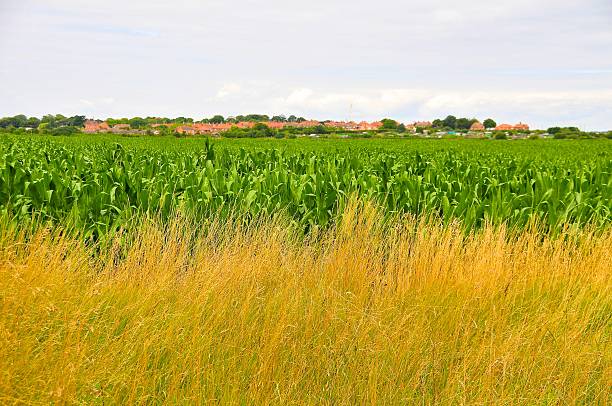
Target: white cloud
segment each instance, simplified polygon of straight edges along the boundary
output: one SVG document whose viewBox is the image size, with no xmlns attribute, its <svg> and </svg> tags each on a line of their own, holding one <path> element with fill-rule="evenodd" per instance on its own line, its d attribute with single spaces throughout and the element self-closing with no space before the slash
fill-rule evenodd
<svg viewBox="0 0 612 406">
<path fill-rule="evenodd" d="M 259 86 L 255 89 L 243 88 L 239 105 L 240 111 L 260 111 L 270 113 L 298 114 L 320 119 L 331 118 L 360 120 L 364 119 L 373 120 L 388 116 L 407 122 L 424 119 L 442 118 L 449 114 L 483 119 L 489 117 L 512 123 L 520 121 L 527 122 L 533 126 L 543 128 L 555 124 L 576 125 L 589 129 L 598 129 L 597 120 L 605 120 L 612 112 L 612 90 L 540 91 L 454 91 L 419 89 L 392 89 L 349 91 L 332 91 L 301 87 L 287 90 L 272 84 L 268 86 Z"/>
<path fill-rule="evenodd" d="M 216 97 L 220 99 L 225 98 L 225 97 L 238 94 L 241 90 L 241 86 L 239 84 L 235 83 L 229 83 L 225 85 L 217 92 Z"/>
</svg>

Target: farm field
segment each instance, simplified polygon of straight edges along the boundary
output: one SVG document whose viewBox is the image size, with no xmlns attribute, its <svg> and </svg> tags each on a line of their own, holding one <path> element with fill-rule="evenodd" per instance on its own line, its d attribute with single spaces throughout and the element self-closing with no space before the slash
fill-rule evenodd
<svg viewBox="0 0 612 406">
<path fill-rule="evenodd" d="M 174 139 L 99 137 L 81 137 L 58 139 L 33 137 L 29 139 L 6 137 L 0 142 L 0 211 L 8 222 L 24 224 L 33 218 L 75 228 L 97 238 L 126 225 L 143 214 L 167 218 L 180 209 L 197 220 L 237 212 L 248 218 L 283 214 L 307 229 L 327 226 L 335 221 L 350 196 L 374 202 L 385 207 L 385 216 L 400 215 L 433 216 L 446 224 L 458 220 L 468 229 L 481 226 L 485 222 L 522 227 L 536 219 L 547 230 L 554 231 L 566 226 L 594 225 L 604 228 L 612 219 L 612 144 L 608 141 L 528 141 L 516 142 L 449 140 L 222 140 L 209 143 L 203 139 Z"/>
<path fill-rule="evenodd" d="M 227 403 L 237 404 L 606 404 L 612 401 L 612 142 L 607 140 L 570 140 L 282 139 L 224 139 L 97 136 L 56 137 L 0 135 L 0 403 L 171 404 Z"/>
</svg>

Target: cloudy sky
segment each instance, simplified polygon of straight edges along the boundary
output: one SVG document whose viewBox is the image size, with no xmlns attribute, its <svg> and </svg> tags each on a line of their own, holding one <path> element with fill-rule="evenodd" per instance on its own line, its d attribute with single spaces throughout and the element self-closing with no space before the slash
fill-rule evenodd
<svg viewBox="0 0 612 406">
<path fill-rule="evenodd" d="M 371 120 L 389 116 L 404 121 L 438 118 L 451 114 L 513 123 L 521 121 L 543 128 L 554 124 L 574 125 L 593 130 L 612 128 L 612 0 L 299 0 L 85 0 L 0 0 L 0 116 L 22 113 L 39 116 L 46 113 L 81 114 L 97 118 L 133 116 L 190 116 L 198 119 L 218 113 L 228 115 L 254 113 L 302 115 L 309 118 Z"/>
</svg>

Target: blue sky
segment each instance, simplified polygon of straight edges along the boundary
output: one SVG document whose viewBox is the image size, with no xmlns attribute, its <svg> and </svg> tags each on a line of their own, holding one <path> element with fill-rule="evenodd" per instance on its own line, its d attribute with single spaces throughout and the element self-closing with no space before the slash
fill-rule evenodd
<svg viewBox="0 0 612 406">
<path fill-rule="evenodd" d="M 369 120 L 390 116 L 403 121 L 430 119 L 451 114 L 512 123 L 522 121 L 541 128 L 556 124 L 599 130 L 612 128 L 612 3 L 608 0 L 516 0 L 510 1 L 466 0 L 370 1 L 356 0 L 264 1 L 252 0 L 222 1 L 0 0 L 0 116 L 22 113 L 39 116 L 46 113 L 81 114 L 98 118 L 129 116 L 188 116 L 199 118 L 215 114 L 232 115 L 251 113 L 296 114 L 311 118 Z"/>
</svg>

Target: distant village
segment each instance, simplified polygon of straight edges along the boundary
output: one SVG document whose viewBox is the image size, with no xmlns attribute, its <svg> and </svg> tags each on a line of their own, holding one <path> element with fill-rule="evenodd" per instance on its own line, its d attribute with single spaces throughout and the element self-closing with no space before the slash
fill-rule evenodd
<svg viewBox="0 0 612 406">
<path fill-rule="evenodd" d="M 84 115 L 66 116 L 59 114 L 48 114 L 40 118 L 20 114 L 0 118 L 0 131 L 4 133 L 25 134 L 44 134 L 58 136 L 67 136 L 81 133 L 90 134 L 148 135 L 171 136 L 208 136 L 228 138 L 254 138 L 271 137 L 280 138 L 311 137 L 357 138 L 384 137 L 455 138 L 523 139 L 553 138 L 557 139 L 598 138 L 612 139 L 612 131 L 584 131 L 574 126 L 555 126 L 544 129 L 532 129 L 528 124 L 521 122 L 514 124 L 503 123 L 499 124 L 491 117 L 481 121 L 475 118 L 448 116 L 430 121 L 399 122 L 388 117 L 377 121 L 355 121 L 313 120 L 302 117 L 278 115 L 252 114 L 225 117 L 217 115 L 199 120 L 182 116 L 173 118 L 157 117 L 108 118 L 104 120 L 88 118 Z"/>
<path fill-rule="evenodd" d="M 253 129 L 259 124 L 263 124 L 270 129 L 277 130 L 292 128 L 302 129 L 306 130 L 321 126 L 330 129 L 351 132 L 361 132 L 376 131 L 388 129 L 393 130 L 385 125 L 384 121 L 367 122 L 341 121 L 322 121 L 308 120 L 295 122 L 279 121 L 264 121 L 260 122 L 248 121 L 217 123 L 191 123 L 187 124 L 165 123 L 151 124 L 149 130 L 138 128 L 133 128 L 128 124 L 122 123 L 111 125 L 106 121 L 96 120 L 85 120 L 83 132 L 90 133 L 144 134 L 149 131 L 155 134 L 161 134 L 163 126 L 176 133 L 186 135 L 219 135 L 234 128 L 243 129 Z M 486 129 L 484 124 L 479 121 L 474 121 L 469 128 L 469 133 L 480 133 L 488 130 L 495 131 L 529 131 L 529 125 L 523 123 L 513 124 L 501 124 Z M 401 126 L 403 132 L 410 132 L 414 133 L 421 132 L 426 134 L 439 133 L 430 121 L 417 121 L 410 123 L 396 123 L 397 127 Z"/>
</svg>

